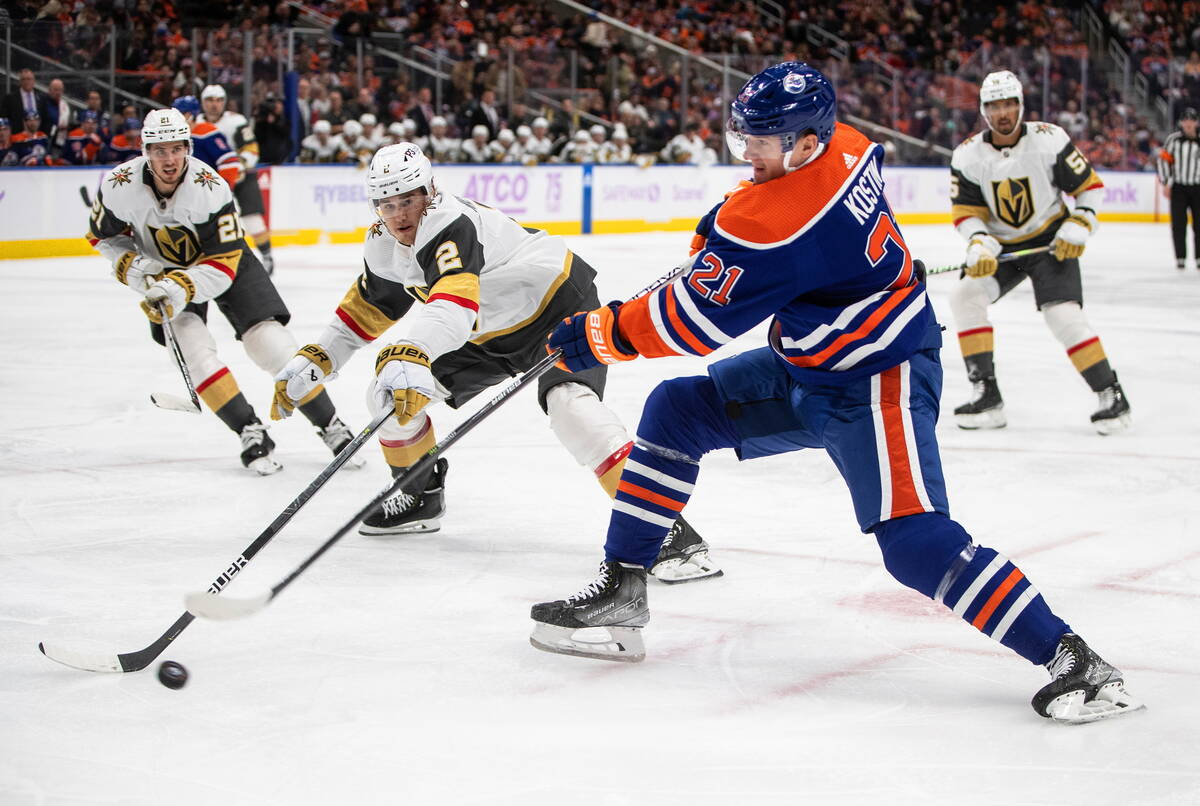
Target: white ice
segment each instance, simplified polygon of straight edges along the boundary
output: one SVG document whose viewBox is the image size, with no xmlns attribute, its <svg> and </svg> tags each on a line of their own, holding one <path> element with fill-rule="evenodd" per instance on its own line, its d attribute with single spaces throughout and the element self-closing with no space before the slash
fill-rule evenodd
<svg viewBox="0 0 1200 806">
<path fill-rule="evenodd" d="M 1128 433 L 1101 438 L 1087 422 L 1096 402 L 1035 310 L 1026 286 L 992 308 L 1009 428 L 980 434 L 956 430 L 949 412 L 969 391 L 954 338 L 946 339 L 941 444 L 953 513 L 978 540 L 1011 556 L 1073 627 L 1122 670 L 1148 710 L 1121 719 L 1068 729 L 1037 717 L 1028 702 L 1047 675 L 889 577 L 872 539 L 858 532 L 845 488 L 827 457 L 815 451 L 738 464 L 730 454 L 708 457 L 688 516 L 709 540 L 725 577 L 680 587 L 652 586 L 646 662 L 629 666 L 541 653 L 527 644 L 529 604 L 573 593 L 593 577 L 606 527 L 606 498 L 554 439 L 531 391 L 514 398 L 449 453 L 449 513 L 439 534 L 390 540 L 349 535 L 260 615 L 240 622 L 194 622 L 162 656 L 187 665 L 191 681 L 179 692 L 161 687 L 153 672 L 99 675 L 58 666 L 36 651 L 39 640 L 111 652 L 142 649 L 183 613 L 182 594 L 206 587 L 327 464 L 325 448 L 300 416 L 271 427 L 285 472 L 260 479 L 239 467 L 237 440 L 214 418 L 156 410 L 150 391 L 183 392 L 166 352 L 152 344 L 133 295 L 113 281 L 100 258 L 0 262 L 0 540 L 0 803 L 6 804 L 904 804 L 1192 804 L 1200 802 L 1200 633 L 1200 435 L 1200 270 L 1175 271 L 1166 226 L 1105 224 L 1084 255 L 1086 310 L 1132 402 L 1135 423 Z M 258 593 L 278 581 L 375 494 L 387 474 L 373 444 L 366 469 L 338 474 L 230 586 L 230 594 Z M 300 344 L 315 338 L 360 267 L 357 247 L 279 248 L 277 277 Z M 627 296 L 677 262 L 689 239 L 685 234 L 571 237 L 571 246 L 599 268 L 602 299 Z M 632 429 L 647 391 L 661 378 L 703 372 L 701 360 L 673 359 L 618 365 L 609 376 L 609 400 Z M 272 384 L 246 359 L 220 315 L 212 316 L 220 352 L 264 418 Z M 330 388 L 346 420 L 361 427 L 372 355 L 363 355 Z M 963 247 L 948 227 L 907 227 L 908 243 L 933 266 L 956 262 Z M 948 324 L 951 275 L 929 280 L 939 315 Z M 758 331 L 719 352 L 721 357 L 761 343 Z M 441 434 L 463 416 L 439 406 Z"/>
</svg>

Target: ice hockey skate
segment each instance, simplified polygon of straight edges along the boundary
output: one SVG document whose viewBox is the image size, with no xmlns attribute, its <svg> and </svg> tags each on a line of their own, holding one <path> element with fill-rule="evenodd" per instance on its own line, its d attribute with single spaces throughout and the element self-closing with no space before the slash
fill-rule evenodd
<svg viewBox="0 0 1200 806">
<path fill-rule="evenodd" d="M 547 652 L 625 662 L 639 662 L 645 658 L 645 650 L 640 631 L 649 620 L 646 590 L 646 570 L 638 565 L 605 561 L 601 563 L 598 577 L 579 592 L 566 599 L 532 605 L 531 613 L 535 626 L 529 640 L 533 646 Z"/>
<path fill-rule="evenodd" d="M 353 441 L 354 436 L 349 428 L 336 416 L 323 428 L 318 428 L 318 434 L 335 457 L 348 445 Z M 344 467 L 351 469 L 358 469 L 364 466 L 365 461 L 358 457 L 352 457 L 345 462 Z"/>
<path fill-rule="evenodd" d="M 1091 421 L 1100 435 L 1109 435 L 1126 429 L 1132 422 L 1130 406 L 1119 382 L 1114 379 L 1114 384 L 1098 392 L 1099 404 L 1100 408 L 1091 415 Z"/>
<path fill-rule="evenodd" d="M 1069 633 L 1063 636 L 1053 658 L 1046 666 L 1053 679 L 1034 696 L 1031 704 L 1040 715 L 1066 724 L 1081 724 L 1122 715 L 1145 708 L 1144 704 L 1126 692 L 1121 672 L 1098 656 L 1077 634 Z"/>
<path fill-rule="evenodd" d="M 678 584 L 723 575 L 723 571 L 713 563 L 709 555 L 709 546 L 681 515 L 679 516 L 668 533 L 657 558 L 648 573 L 665 584 Z"/>
<path fill-rule="evenodd" d="M 1003 401 L 994 375 L 973 380 L 973 394 L 972 399 L 954 410 L 955 420 L 958 427 L 968 430 L 1000 428 L 1005 427 L 1007 423 L 1003 408 Z"/>
<path fill-rule="evenodd" d="M 267 427 L 256 419 L 245 426 L 239 434 L 243 450 L 240 456 L 242 464 L 249 469 L 262 476 L 274 474 L 282 469 L 282 465 L 275 460 L 272 455 L 275 445 L 273 441 L 266 432 Z"/>
<path fill-rule="evenodd" d="M 433 472 L 422 493 L 407 493 L 402 491 L 384 501 L 380 510 L 364 519 L 358 530 L 361 535 L 391 535 L 435 532 L 440 530 L 440 519 L 445 514 L 444 493 L 444 483 L 448 465 L 446 459 L 438 459 Z"/>
</svg>

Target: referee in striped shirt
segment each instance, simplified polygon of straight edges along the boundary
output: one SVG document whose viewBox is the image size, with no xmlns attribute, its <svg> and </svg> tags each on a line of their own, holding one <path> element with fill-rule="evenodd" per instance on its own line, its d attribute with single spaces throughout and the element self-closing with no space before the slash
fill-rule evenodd
<svg viewBox="0 0 1200 806">
<path fill-rule="evenodd" d="M 1185 269 L 1187 213 L 1191 212 L 1193 228 L 1193 254 L 1200 269 L 1200 140 L 1197 130 L 1200 125 L 1200 116 L 1195 108 L 1188 107 L 1180 116 L 1178 131 L 1172 132 L 1166 139 L 1158 158 L 1158 174 L 1164 188 L 1164 193 L 1170 200 L 1171 226 L 1177 269 Z"/>
</svg>

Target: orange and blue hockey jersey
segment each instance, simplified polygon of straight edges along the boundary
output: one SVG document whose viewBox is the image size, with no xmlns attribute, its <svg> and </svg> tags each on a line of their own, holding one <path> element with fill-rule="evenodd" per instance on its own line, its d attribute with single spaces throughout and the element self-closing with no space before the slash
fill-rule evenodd
<svg viewBox="0 0 1200 806">
<path fill-rule="evenodd" d="M 796 380 L 835 383 L 863 378 L 897 365 L 918 350 L 940 343 L 940 330 L 927 297 L 923 278 L 916 269 L 883 193 L 882 148 L 848 125 L 837 124 L 833 137 L 819 156 L 785 176 L 762 184 L 739 187 L 700 221 L 695 244 L 701 247 L 692 270 L 680 279 L 621 307 L 619 322 L 622 337 L 643 356 L 705 355 L 773 315 L 769 331 L 770 346 Z"/>
<path fill-rule="evenodd" d="M 238 155 L 233 151 L 225 137 L 214 124 L 202 121 L 192 124 L 193 154 L 196 158 L 213 168 L 233 189 L 243 171 Z"/>
</svg>

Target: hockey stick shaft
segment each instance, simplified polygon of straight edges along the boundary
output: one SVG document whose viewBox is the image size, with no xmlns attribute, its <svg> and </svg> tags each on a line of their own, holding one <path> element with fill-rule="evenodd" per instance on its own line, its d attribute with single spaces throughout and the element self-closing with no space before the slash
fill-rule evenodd
<svg viewBox="0 0 1200 806">
<path fill-rule="evenodd" d="M 356 436 L 317 476 L 216 578 L 207 590 L 211 594 L 220 593 L 232 580 L 283 528 L 295 515 L 369 440 L 385 422 L 390 413 L 379 415 Z M 141 650 L 113 655 L 74 652 L 39 643 L 39 650 L 48 657 L 61 663 L 88 671 L 134 672 L 143 669 L 156 659 L 166 648 L 196 617 L 186 610 L 159 638 Z"/>
<path fill-rule="evenodd" d="M 162 319 L 161 325 L 166 343 L 171 351 L 182 377 L 191 402 L 196 412 L 200 412 L 200 402 L 188 368 L 176 339 L 172 325 L 167 315 L 167 307 L 165 302 L 160 302 L 158 306 Z"/>
<path fill-rule="evenodd" d="M 489 416 L 513 395 L 552 368 L 562 358 L 561 350 L 557 350 L 542 359 L 454 429 L 357 512 L 295 569 L 266 593 L 253 598 L 239 599 L 210 597 L 209 592 L 188 594 L 185 598 L 189 611 L 203 617 L 218 619 L 240 618 L 262 610 L 360 522 L 379 509 L 385 500 L 395 494 L 412 478 L 419 478 L 447 450 Z M 630 299 L 643 296 L 683 275 L 692 265 L 694 259 L 690 257 Z"/>
<path fill-rule="evenodd" d="M 1004 263 L 1025 257 L 1048 252 L 1051 250 L 1051 246 L 1042 246 L 1001 254 L 997 259 L 998 263 Z M 933 275 L 956 271 L 964 270 L 966 267 L 965 262 L 960 264 L 948 265 L 927 270 L 926 275 Z"/>
</svg>

